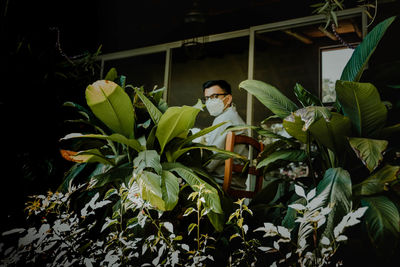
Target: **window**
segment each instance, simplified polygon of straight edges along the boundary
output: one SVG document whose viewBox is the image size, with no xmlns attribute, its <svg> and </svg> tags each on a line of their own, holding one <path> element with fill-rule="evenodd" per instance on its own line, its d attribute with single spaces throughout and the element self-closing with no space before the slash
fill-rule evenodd
<svg viewBox="0 0 400 267">
<path fill-rule="evenodd" d="M 112 67 L 116 68 L 118 75 L 125 75 L 127 79 L 126 84 L 130 84 L 136 87 L 140 87 L 143 86 L 146 91 L 151 91 L 154 87 L 161 88 L 164 86 L 164 76 L 165 56 L 165 52 L 159 52 L 161 53 L 156 53 L 137 56 L 113 60 L 106 61 L 104 67 L 104 76 Z"/>
<path fill-rule="evenodd" d="M 249 38 L 247 37 L 234 38 L 221 41 L 207 43 L 204 45 L 202 55 L 197 58 L 189 57 L 186 52 L 182 47 L 172 49 L 171 78 L 168 95 L 168 106 L 194 105 L 203 96 L 202 85 L 206 80 L 222 79 L 230 83 L 232 89 L 233 101 L 235 104 L 238 112 L 243 119 L 246 120 L 246 104 L 247 94 L 245 90 L 238 90 L 238 84 L 247 78 L 248 58 L 248 50 Z M 203 128 L 211 125 L 214 118 L 209 115 L 208 111 L 204 110 L 198 114 L 195 127 Z"/>
<path fill-rule="evenodd" d="M 335 82 L 340 79 L 341 74 L 344 68 L 351 56 L 354 50 L 349 48 L 332 48 L 330 49 L 321 49 L 321 98 L 323 103 L 331 103 L 336 101 Z"/>
</svg>

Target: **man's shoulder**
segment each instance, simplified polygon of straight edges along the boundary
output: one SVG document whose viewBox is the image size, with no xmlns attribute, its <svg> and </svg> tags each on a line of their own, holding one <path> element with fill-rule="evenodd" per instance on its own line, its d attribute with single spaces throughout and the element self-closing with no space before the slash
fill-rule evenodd
<svg viewBox="0 0 400 267">
<path fill-rule="evenodd" d="M 244 121 L 235 108 L 233 108 L 229 110 L 229 116 L 231 119 L 233 124 L 242 124 L 246 123 Z"/>
</svg>

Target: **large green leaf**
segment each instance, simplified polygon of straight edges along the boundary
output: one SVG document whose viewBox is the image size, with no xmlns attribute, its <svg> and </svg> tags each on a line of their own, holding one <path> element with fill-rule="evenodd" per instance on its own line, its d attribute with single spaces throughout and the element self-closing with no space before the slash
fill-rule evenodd
<svg viewBox="0 0 400 267">
<path fill-rule="evenodd" d="M 161 176 L 151 172 L 145 171 L 141 171 L 143 172 L 139 172 L 136 178 L 143 199 L 150 202 L 153 206 L 160 210 L 165 211 L 166 209 L 166 205 L 163 199 L 161 184 Z"/>
<path fill-rule="evenodd" d="M 155 103 L 159 103 L 163 96 L 165 91 L 166 91 L 166 87 L 162 87 L 162 88 L 153 89 L 150 93 L 149 91 L 149 96 L 150 96 L 154 99 Z"/>
<path fill-rule="evenodd" d="M 357 47 L 353 53 L 350 59 L 343 70 L 340 80 L 349 81 L 359 81 L 369 59 L 375 50 L 379 42 L 385 33 L 387 29 L 391 24 L 394 21 L 395 17 L 391 17 L 376 25 L 367 35 L 361 43 Z"/>
<path fill-rule="evenodd" d="M 209 146 L 198 144 L 200 145 L 194 145 L 189 147 L 183 148 L 177 150 L 172 153 L 171 162 L 175 162 L 180 156 L 189 151 L 195 149 L 203 149 L 212 151 L 223 154 L 227 156 L 227 158 L 238 158 L 244 160 L 245 160 L 248 158 L 235 152 L 228 151 L 223 149 L 220 149 L 214 146 Z"/>
<path fill-rule="evenodd" d="M 303 143 L 307 143 L 307 131 L 303 130 L 304 123 L 299 116 L 296 116 L 293 112 L 292 114 L 288 116 L 284 119 L 282 124 L 288 134 Z"/>
<path fill-rule="evenodd" d="M 225 224 L 225 214 L 216 213 L 212 211 L 209 211 L 207 214 L 207 216 L 214 227 L 216 231 L 221 232 L 224 230 Z"/>
<path fill-rule="evenodd" d="M 383 153 L 386 149 L 389 141 L 383 140 L 379 140 L 364 138 L 356 138 L 352 137 L 348 138 L 349 142 L 352 148 L 363 163 L 368 169 L 371 172 L 377 167 L 383 159 Z"/>
<path fill-rule="evenodd" d="M 195 139 L 204 135 L 205 135 L 226 123 L 226 121 L 224 122 L 222 122 L 213 126 L 208 127 L 203 129 L 196 133 L 188 137 L 184 140 L 183 141 L 181 147 L 189 143 Z"/>
<path fill-rule="evenodd" d="M 138 152 L 139 152 L 145 149 L 144 148 L 136 139 L 129 139 L 124 136 L 120 134 L 113 134 L 109 136 L 105 135 L 95 134 L 85 134 L 85 135 L 78 133 L 71 133 L 73 134 L 69 134 L 59 140 L 65 140 L 73 138 L 93 138 L 97 139 L 108 140 L 124 144 L 134 149 Z"/>
<path fill-rule="evenodd" d="M 397 124 L 383 128 L 379 134 L 379 138 L 388 138 L 392 137 L 400 132 L 400 123 L 398 124 Z"/>
<path fill-rule="evenodd" d="M 80 172 L 81 174 L 85 168 L 89 164 L 85 163 L 75 163 L 68 171 L 65 175 L 62 183 L 58 188 L 57 190 L 62 192 L 64 193 L 68 192 L 70 186 L 75 178 L 79 176 Z"/>
<path fill-rule="evenodd" d="M 287 121 L 294 121 L 294 116 L 300 117 L 304 124 L 302 128 L 303 132 L 304 131 L 308 130 L 311 125 L 315 122 L 321 118 L 326 119 L 324 120 L 329 121 L 332 115 L 330 111 L 325 107 L 317 106 L 307 106 L 309 107 L 302 108 L 297 110 L 284 119 Z"/>
<path fill-rule="evenodd" d="M 307 157 L 307 156 L 304 150 L 278 150 L 280 151 L 276 151 L 271 154 L 266 158 L 257 164 L 257 168 L 259 168 L 263 167 L 268 168 L 269 165 L 277 161 L 283 160 L 286 161 L 292 161 L 299 162 L 304 161 Z"/>
<path fill-rule="evenodd" d="M 115 165 L 114 159 L 108 157 L 102 154 L 100 150 L 96 149 L 90 149 L 84 151 L 76 152 L 72 151 L 62 150 L 61 151 L 62 156 L 66 159 L 74 162 L 83 163 L 87 162 L 88 163 L 95 163 L 95 162 L 104 164 L 105 165 Z"/>
<path fill-rule="evenodd" d="M 104 79 L 104 80 L 113 81 L 118 78 L 118 76 L 116 68 L 115 69 L 114 67 L 110 69 L 106 75 Z"/>
<path fill-rule="evenodd" d="M 354 194 L 359 195 L 364 195 L 366 196 L 376 194 L 388 190 L 391 182 L 396 181 L 400 171 L 400 166 L 385 165 L 385 166 L 372 175 L 362 182 L 354 186 L 353 185 L 353 190 Z"/>
<path fill-rule="evenodd" d="M 89 186 L 90 189 L 103 187 L 105 185 L 109 183 L 111 183 L 115 181 L 126 181 L 124 180 L 132 176 L 132 172 L 133 168 L 131 163 L 126 163 L 112 168 L 103 173 L 101 173 L 92 177 L 90 181 Z"/>
<path fill-rule="evenodd" d="M 297 105 L 284 95 L 275 87 L 264 82 L 256 80 L 245 80 L 240 83 L 238 87 L 244 89 L 254 96 L 263 104 L 275 114 L 279 116 L 280 118 L 284 118 L 288 116 L 292 112 L 298 109 Z"/>
<path fill-rule="evenodd" d="M 289 138 L 283 136 L 275 133 L 269 130 L 265 129 L 261 127 L 249 125 L 238 125 L 234 126 L 230 126 L 226 128 L 223 132 L 223 133 L 231 131 L 240 131 L 248 129 L 254 130 L 256 133 L 264 137 L 268 137 L 268 138 L 284 140 L 286 143 L 294 145 L 294 141 Z"/>
<path fill-rule="evenodd" d="M 296 83 L 294 88 L 294 92 L 298 100 L 303 106 L 303 107 L 312 106 L 323 106 L 322 103 L 319 98 L 315 96 L 308 91 L 301 85 L 297 83 Z"/>
<path fill-rule="evenodd" d="M 350 212 L 352 208 L 352 186 L 351 179 L 349 173 L 345 170 L 341 168 L 329 168 L 325 173 L 323 178 L 317 186 L 316 195 L 312 201 L 315 203 L 319 203 L 318 207 L 326 207 L 329 205 L 333 205 L 332 211 L 328 215 L 326 224 L 325 229 L 323 234 L 332 240 L 332 236 L 334 228 L 346 214 Z"/>
<path fill-rule="evenodd" d="M 210 193 L 205 194 L 204 198 L 205 200 L 205 205 L 213 211 L 213 212 L 221 214 L 223 213 L 218 192 L 214 187 L 210 185 L 200 178 L 190 169 L 179 163 L 162 163 L 163 169 L 168 171 L 177 173 L 194 191 L 199 191 L 199 188 L 193 185 L 201 186 L 199 185 L 204 184 L 206 189 L 210 191 Z"/>
<path fill-rule="evenodd" d="M 387 117 L 387 110 L 383 102 L 381 102 L 380 96 L 375 86 L 369 83 L 362 83 L 342 81 L 338 80 L 336 83 L 336 88 L 337 98 L 342 107 L 344 115 L 349 117 L 354 128 L 360 137 L 370 137 L 379 134 L 380 130 L 384 127 Z"/>
<path fill-rule="evenodd" d="M 329 122 L 333 114 L 325 107 L 315 106 L 309 106 L 304 108 L 296 110 L 297 111 L 293 112 L 283 120 L 283 125 L 288 134 L 289 134 L 303 143 L 307 143 L 307 130 L 314 125 L 315 122 L 323 120 L 325 124 Z"/>
<path fill-rule="evenodd" d="M 122 88 L 113 82 L 105 80 L 100 80 L 90 85 L 86 89 L 86 100 L 88 105 L 96 116 L 111 129 L 115 132 L 123 135 L 128 138 L 134 138 L 134 112 L 132 103 L 129 97 Z"/>
<path fill-rule="evenodd" d="M 349 118 L 338 113 L 332 112 L 332 116 L 329 121 L 323 120 L 325 119 L 320 119 L 310 126 L 309 130 L 310 130 L 312 137 L 319 141 L 323 145 L 335 152 L 340 153 L 344 151 L 347 140 L 346 139 L 351 133 L 351 123 Z"/>
<path fill-rule="evenodd" d="M 179 190 L 179 186 L 178 179 L 174 174 L 168 171 L 162 171 L 161 181 L 162 197 L 165 203 L 165 206 L 166 210 L 172 210 L 176 205 L 178 201 Z"/>
<path fill-rule="evenodd" d="M 135 172 L 140 172 L 145 169 L 147 168 L 151 168 L 155 170 L 159 175 L 161 175 L 162 167 L 160 163 L 160 157 L 156 150 L 146 150 L 140 152 L 133 162 L 135 170 Z"/>
<path fill-rule="evenodd" d="M 166 112 L 162 115 L 157 128 L 156 132 L 156 136 L 160 144 L 161 148 L 161 153 L 163 152 L 166 144 L 171 140 L 176 137 L 186 138 L 189 131 L 193 126 L 198 113 L 201 110 L 195 107 L 187 106 L 183 106 L 181 107 L 172 107 L 168 108 Z"/>
<path fill-rule="evenodd" d="M 162 115 L 162 112 L 147 98 L 139 88 L 134 88 L 136 93 L 140 98 L 141 99 L 154 123 L 156 124 L 159 122 Z"/>
<path fill-rule="evenodd" d="M 365 220 L 365 225 L 370 239 L 373 244 L 378 248 L 387 247 L 391 247 L 394 241 L 398 240 L 399 236 L 399 224 L 400 218 L 398 210 L 393 202 L 389 200 L 386 196 L 378 196 L 374 197 L 365 197 L 361 199 L 361 205 L 368 208 L 364 216 Z M 385 247 L 385 244 L 390 245 Z"/>
</svg>

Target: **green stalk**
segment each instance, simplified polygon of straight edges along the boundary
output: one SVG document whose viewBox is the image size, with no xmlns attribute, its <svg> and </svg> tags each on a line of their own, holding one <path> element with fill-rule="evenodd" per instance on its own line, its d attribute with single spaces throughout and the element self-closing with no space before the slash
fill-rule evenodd
<svg viewBox="0 0 400 267">
<path fill-rule="evenodd" d="M 307 136 L 306 151 L 308 163 L 310 170 L 310 171 L 314 186 L 316 186 L 316 180 L 312 164 L 311 157 L 311 134 L 308 130 L 307 132 Z"/>
<path fill-rule="evenodd" d="M 201 189 L 199 192 L 197 203 L 197 239 L 198 251 L 200 251 L 200 218 L 201 204 L 200 195 Z"/>
<path fill-rule="evenodd" d="M 174 247 L 172 245 L 169 241 L 164 235 L 162 232 L 161 228 L 159 226 L 151 216 L 150 213 L 146 207 L 145 210 L 147 215 L 150 219 L 152 223 L 157 229 L 160 234 L 161 237 L 173 251 L 175 251 Z"/>
<path fill-rule="evenodd" d="M 115 146 L 114 147 L 114 143 L 110 140 L 106 139 L 108 140 L 106 140 L 108 144 L 111 148 L 115 156 L 118 156 L 118 153 Z M 100 127 L 96 126 L 95 127 L 101 134 L 106 135 L 106 134 Z"/>
</svg>

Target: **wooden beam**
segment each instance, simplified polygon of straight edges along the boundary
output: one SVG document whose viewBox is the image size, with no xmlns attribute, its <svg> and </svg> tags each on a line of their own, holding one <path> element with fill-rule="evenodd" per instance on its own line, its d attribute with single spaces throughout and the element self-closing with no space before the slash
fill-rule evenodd
<svg viewBox="0 0 400 267">
<path fill-rule="evenodd" d="M 294 32 L 290 30 L 284 30 L 285 33 L 293 37 L 306 44 L 312 44 L 313 42 L 312 40 L 305 36 L 301 34 Z"/>
<path fill-rule="evenodd" d="M 319 26 L 318 29 L 326 36 L 335 41 L 337 41 L 338 40 L 336 36 L 327 30 L 322 26 Z"/>
</svg>

